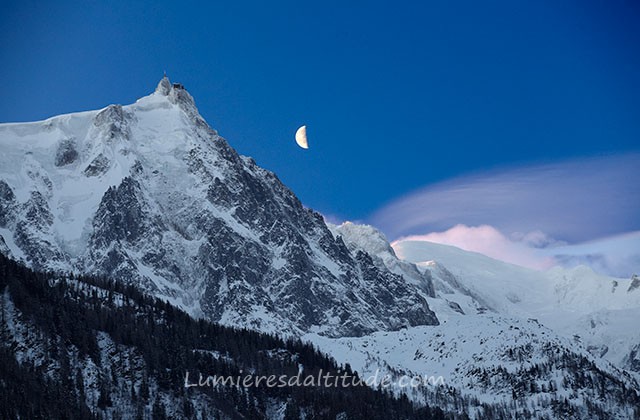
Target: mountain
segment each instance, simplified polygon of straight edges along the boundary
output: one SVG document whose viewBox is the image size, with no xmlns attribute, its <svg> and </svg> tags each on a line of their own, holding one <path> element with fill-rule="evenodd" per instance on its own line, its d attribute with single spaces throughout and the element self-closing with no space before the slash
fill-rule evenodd
<svg viewBox="0 0 640 420">
<path fill-rule="evenodd" d="M 635 326 L 640 316 L 640 290 L 634 286 L 638 283 L 637 276 L 628 279 L 614 278 L 598 274 L 584 266 L 568 269 L 557 267 L 545 272 L 533 270 L 501 262 L 480 254 L 464 251 L 453 247 L 421 241 L 400 241 L 394 244 L 395 251 L 406 260 L 417 263 L 420 268 L 433 276 L 436 293 L 456 302 L 455 293 L 473 297 L 473 304 L 490 311 L 523 319 L 533 318 L 562 335 L 578 340 L 595 355 L 606 359 L 618 366 L 638 373 L 638 349 L 640 345 L 640 330 Z M 438 313 L 440 319 L 445 319 L 444 314 Z M 475 310 L 467 306 L 470 314 Z M 464 307 L 465 298 L 459 302 Z"/>
<path fill-rule="evenodd" d="M 0 249 L 36 269 L 75 272 L 125 279 L 151 294 L 164 298 L 195 315 L 227 324 L 295 335 L 311 331 L 330 336 L 359 336 L 381 330 L 395 330 L 407 326 L 439 324 L 427 301 L 398 275 L 374 264 L 367 252 L 348 248 L 330 233 L 320 214 L 306 208 L 272 173 L 257 166 L 252 159 L 238 155 L 199 115 L 192 97 L 180 84 L 171 84 L 165 76 L 152 94 L 128 106 L 112 105 L 98 111 L 69 114 L 34 123 L 0 125 Z"/>
<path fill-rule="evenodd" d="M 437 326 L 413 327 L 392 332 L 380 332 L 361 337 L 328 338 L 311 333 L 303 336 L 340 362 L 347 362 L 363 376 L 381 372 L 397 378 L 419 378 L 427 385 L 414 388 L 393 383 L 395 392 L 408 394 L 415 402 L 437 403 L 439 407 L 469 414 L 473 418 L 521 417 L 526 418 L 635 418 L 640 388 L 637 367 L 638 331 L 633 326 L 640 307 L 633 286 L 634 280 L 615 279 L 599 275 L 585 267 L 569 270 L 557 269 L 544 273 L 497 261 L 483 255 L 448 246 L 419 241 L 397 241 L 391 247 L 373 227 L 346 223 L 339 226 L 330 226 L 333 233 L 340 236 L 348 246 L 364 248 L 377 264 L 395 272 L 402 272 L 407 282 L 419 286 L 441 323 Z"/>
<path fill-rule="evenodd" d="M 349 369 L 322 355 L 309 345 L 293 339 L 283 340 L 274 336 L 243 329 L 235 329 L 193 318 L 169 304 L 143 295 L 136 289 L 123 283 L 87 277 L 68 278 L 32 271 L 0 255 L 0 369 L 0 418 L 155 419 L 177 418 L 186 419 L 255 419 L 278 418 L 283 419 L 316 418 L 385 419 L 393 418 L 412 419 L 446 418 L 441 410 L 413 407 L 407 399 L 397 399 L 382 391 L 375 391 L 365 385 L 343 386 L 320 385 L 301 389 L 294 386 L 270 387 L 259 385 L 243 388 L 230 383 L 207 383 L 208 378 L 244 378 L 250 371 L 253 378 L 285 375 L 288 381 L 303 371 L 304 377 L 355 375 Z"/>
<path fill-rule="evenodd" d="M 590 353 L 586 347 L 572 339 L 564 337 L 534 320 L 525 320 L 496 314 L 487 313 L 479 315 L 453 317 L 434 327 L 419 326 L 392 332 L 380 332 L 362 337 L 331 338 L 308 334 L 302 338 L 313 343 L 340 363 L 347 363 L 362 376 L 387 375 L 393 378 L 393 390 L 398 395 L 406 394 L 418 404 L 430 404 L 475 418 L 535 418 L 626 419 L 637 418 L 640 401 L 639 386 L 635 376 Z"/>
<path fill-rule="evenodd" d="M 173 323 L 192 331 L 194 320 L 171 308 L 176 307 L 200 321 L 256 331 L 235 342 L 263 340 L 280 353 L 290 342 L 258 334 L 276 333 L 288 340 L 295 338 L 312 344 L 364 378 L 383 374 L 393 378 L 389 388 L 400 398 L 409 397 L 416 406 L 435 406 L 459 418 L 631 418 L 638 416 L 640 341 L 633 327 L 639 306 L 637 281 L 602 277 L 582 268 L 539 273 L 452 248 L 430 244 L 402 242 L 391 245 L 374 227 L 347 223 L 338 226 L 325 223 L 321 215 L 306 207 L 271 173 L 237 152 L 205 122 L 185 88 L 163 77 L 154 92 L 129 106 L 112 105 L 100 110 L 64 115 L 33 123 L 0 124 L 0 253 L 35 270 L 50 286 L 57 284 L 76 301 L 79 323 L 71 332 L 50 326 L 60 321 L 53 302 L 41 301 L 40 324 L 14 310 L 6 329 L 11 336 L 4 376 L 23 388 L 16 371 L 45 388 L 42 371 L 52 370 L 51 381 L 65 382 L 55 372 L 67 353 L 76 376 L 92 359 L 94 384 L 99 372 L 110 372 L 113 381 L 102 380 L 105 395 L 121 395 L 122 412 L 133 410 L 130 387 L 138 388 L 140 377 L 125 372 L 124 383 L 107 361 L 112 357 L 158 366 L 147 335 L 133 343 L 134 332 L 94 320 L 90 310 L 121 305 L 147 319 L 142 332 Z M 158 344 L 178 354 L 203 348 L 219 357 L 223 349 L 164 329 L 165 343 Z M 178 390 L 167 382 L 160 398 L 165 407 L 183 403 Z M 248 416 L 246 398 L 235 395 L 228 417 Z M 282 408 L 286 397 L 252 395 L 253 401 Z M 4 290 L 6 307 L 18 307 L 20 297 Z M 262 344 L 248 348 L 249 357 L 264 361 Z M 283 418 L 283 413 L 261 407 L 258 412 L 266 418 Z M 120 413 L 107 410 L 103 400 L 102 415 L 116 419 Z M 128 301 L 143 298 L 152 299 L 138 308 Z M 41 284 L 36 301 L 52 291 Z M 185 365 L 170 365 L 173 377 Z M 222 398 L 201 404 L 223 406 Z M 418 379 L 416 386 L 406 386 L 402 380 Z M 141 369 L 149 378 L 162 373 Z M 70 405 L 83 411 L 80 398 Z M 56 301 L 64 308 L 72 304 L 64 299 Z M 81 387 L 65 383 L 77 395 Z M 37 358 L 27 349 L 40 348 Z M 319 399 L 300 390 L 304 398 Z M 289 369 L 285 362 L 273 369 Z M 198 358 L 188 362 L 203 365 Z"/>
</svg>

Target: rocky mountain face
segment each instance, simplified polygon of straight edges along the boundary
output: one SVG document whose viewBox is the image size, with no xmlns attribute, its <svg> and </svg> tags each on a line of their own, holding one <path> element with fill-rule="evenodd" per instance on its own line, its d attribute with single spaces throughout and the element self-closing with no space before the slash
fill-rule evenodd
<svg viewBox="0 0 640 420">
<path fill-rule="evenodd" d="M 329 336 L 359 336 L 381 330 L 395 330 L 407 326 L 439 324 L 422 293 L 399 274 L 373 262 L 372 255 L 356 247 L 347 247 L 340 237 L 332 235 L 320 214 L 306 208 L 272 173 L 257 166 L 253 160 L 239 155 L 200 117 L 192 98 L 182 86 L 162 79 L 154 93 L 128 106 L 112 105 L 99 111 L 65 115 L 37 123 L 0 125 L 0 144 L 4 152 L 0 162 L 0 250 L 36 269 L 71 271 L 124 279 L 193 313 L 218 322 L 292 334 L 315 332 Z"/>
<path fill-rule="evenodd" d="M 453 247 L 418 241 L 404 240 L 394 244 L 395 251 L 409 261 L 417 263 L 419 269 L 431 275 L 437 296 L 459 303 L 461 310 L 469 316 L 479 312 L 496 313 L 524 320 L 535 319 L 558 334 L 570 338 L 584 346 L 592 355 L 606 360 L 619 367 L 638 374 L 637 351 L 640 341 L 640 331 L 636 326 L 640 313 L 640 290 L 634 286 L 639 280 L 635 275 L 628 279 L 614 278 L 599 274 L 584 266 L 567 269 L 558 267 L 542 272 L 497 261 L 480 254 L 467 252 Z M 430 302 L 441 321 L 446 321 L 448 317 L 434 302 Z"/>
<path fill-rule="evenodd" d="M 79 276 L 69 278 L 33 271 L 0 255 L 0 394 L 0 417 L 8 419 L 24 418 L 69 419 L 293 419 L 305 418 L 392 419 L 445 419 L 442 410 L 414 406 L 406 399 L 397 399 L 379 390 L 373 390 L 363 383 L 352 386 L 318 384 L 301 392 L 294 384 L 275 387 L 261 385 L 241 387 L 236 378 L 252 374 L 249 379 L 256 381 L 271 376 L 293 378 L 302 370 L 305 378 L 330 374 L 332 378 L 343 374 L 344 369 L 309 345 L 292 338 L 287 340 L 250 330 L 225 327 L 215 323 L 194 319 L 169 304 L 142 294 L 136 289 L 115 281 Z"/>
<path fill-rule="evenodd" d="M 391 247 L 373 227 L 347 223 L 330 227 L 334 235 L 340 235 L 348 246 L 366 250 L 377 265 L 402 274 L 407 282 L 418 285 L 441 324 L 437 326 L 414 327 L 391 332 L 379 332 L 361 337 L 328 338 L 312 334 L 302 336 L 342 363 L 350 363 L 354 369 L 365 375 L 381 372 L 397 378 L 419 378 L 428 385 L 413 388 L 397 386 L 394 391 L 407 394 L 416 402 L 437 403 L 440 408 L 467 413 L 472 418 L 637 418 L 636 402 L 640 397 L 640 377 L 638 368 L 640 333 L 636 327 L 640 309 L 640 295 L 632 286 L 636 279 L 617 279 L 600 275 L 585 267 L 536 271 L 494 260 L 483 255 L 448 246 L 419 241 L 397 241 Z M 440 380 L 443 386 L 434 386 Z"/>
<path fill-rule="evenodd" d="M 41 122 L 0 125 L 0 253 L 40 271 L 73 272 L 120 280 L 195 315 L 224 324 L 303 338 L 363 375 L 388 374 L 399 380 L 405 377 L 442 376 L 445 384 L 412 388 L 397 386 L 392 391 L 409 396 L 418 405 L 425 403 L 475 418 L 525 417 L 550 418 L 626 418 L 637 416 L 640 342 L 636 327 L 640 298 L 637 276 L 629 280 L 605 278 L 580 269 L 541 274 L 453 248 L 430 244 L 390 243 L 372 227 L 347 223 L 337 226 L 325 223 L 321 215 L 307 208 L 273 174 L 240 155 L 203 120 L 187 90 L 163 78 L 153 93 L 128 106 L 111 105 L 101 110 L 59 116 Z M 101 348 L 113 339 L 102 335 Z M 267 418 L 282 418 L 270 411 Z"/>
</svg>

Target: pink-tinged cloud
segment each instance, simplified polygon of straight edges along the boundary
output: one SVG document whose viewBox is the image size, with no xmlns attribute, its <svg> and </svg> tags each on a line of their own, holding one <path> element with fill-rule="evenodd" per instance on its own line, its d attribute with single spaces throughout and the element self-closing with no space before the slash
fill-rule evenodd
<svg viewBox="0 0 640 420">
<path fill-rule="evenodd" d="M 557 264 L 552 256 L 541 255 L 537 248 L 532 247 L 530 243 L 511 240 L 494 227 L 487 225 L 472 227 L 460 224 L 442 232 L 435 232 L 423 235 L 414 235 L 403 238 L 400 240 L 425 241 L 458 247 L 466 251 L 477 252 L 498 260 L 534 269 L 545 270 Z M 543 237 L 548 240 L 547 236 L 540 232 L 530 234 L 538 240 Z M 523 235 L 523 239 L 528 235 Z"/>
<path fill-rule="evenodd" d="M 517 265 L 539 270 L 544 270 L 554 266 L 571 267 L 582 265 L 590 266 L 594 271 L 616 277 L 627 278 L 634 274 L 640 274 L 640 231 L 630 232 L 572 245 L 557 241 L 540 231 L 523 234 L 516 234 L 508 237 L 494 227 L 487 225 L 473 227 L 458 225 L 443 232 L 434 232 L 423 235 L 413 235 L 394 241 L 392 245 L 405 240 L 412 241 L 424 241 L 457 247 L 467 251 L 480 253 L 495 259 Z"/>
<path fill-rule="evenodd" d="M 390 238 L 408 237 L 451 245 L 512 263 L 542 270 L 554 263 L 565 266 L 585 264 L 602 273 L 623 277 L 640 272 L 640 153 L 629 153 L 623 155 L 578 159 L 550 164 L 521 166 L 472 174 L 429 186 L 396 200 L 375 213 L 367 222 L 379 228 Z"/>
<path fill-rule="evenodd" d="M 572 243 L 583 242 L 626 232 L 640 230 L 640 153 L 630 153 L 625 155 L 580 159 L 544 165 L 532 165 L 491 171 L 462 177 L 426 187 L 391 203 L 374 214 L 366 222 L 380 228 L 390 239 L 427 232 L 441 232 L 459 224 L 470 226 L 491 225 L 510 238 L 520 232 L 544 232 L 552 237 Z M 531 234 L 530 241 L 540 240 L 543 244 L 545 239 Z"/>
</svg>

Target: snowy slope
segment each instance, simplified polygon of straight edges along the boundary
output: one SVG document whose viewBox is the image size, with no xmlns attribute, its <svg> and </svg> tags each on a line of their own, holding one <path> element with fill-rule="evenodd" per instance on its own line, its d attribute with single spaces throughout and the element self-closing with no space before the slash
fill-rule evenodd
<svg viewBox="0 0 640 420">
<path fill-rule="evenodd" d="M 393 248 L 374 227 L 353 224 L 327 225 L 319 214 L 305 207 L 272 173 L 257 166 L 252 159 L 238 155 L 199 115 L 192 97 L 181 85 L 173 85 L 164 77 L 153 93 L 128 106 L 111 105 L 101 110 L 60 116 L 36 123 L 0 124 L 0 252 L 38 269 L 84 272 L 124 280 L 193 314 L 226 324 L 289 335 L 304 336 L 343 363 L 349 363 L 362 374 L 379 368 L 395 374 L 443 375 L 447 387 L 410 392 L 412 399 L 492 417 L 489 409 L 526 415 L 529 406 L 556 415 L 559 403 L 578 408 L 594 397 L 593 389 L 583 384 L 576 366 L 589 370 L 589 379 L 610 390 L 593 410 L 629 413 L 624 392 L 639 392 L 634 379 L 619 368 L 640 371 L 640 338 L 631 323 L 638 319 L 640 281 L 605 278 L 582 268 L 540 273 L 449 247 L 420 243 L 395 243 Z"/>
<path fill-rule="evenodd" d="M 400 257 L 416 263 L 423 270 L 432 274 L 437 295 L 452 300 L 456 300 L 456 294 L 472 296 L 490 311 L 523 319 L 534 318 L 558 333 L 568 337 L 579 336 L 582 343 L 596 355 L 604 357 L 616 365 L 622 367 L 629 367 L 629 355 L 640 342 L 640 331 L 637 327 L 637 321 L 640 317 L 640 289 L 632 287 L 633 280 L 613 278 L 595 273 L 589 267 L 581 266 L 572 269 L 554 268 L 546 272 L 536 271 L 495 260 L 480 254 L 465 251 L 454 247 L 421 241 L 401 241 L 394 243 L 393 248 Z M 440 319 L 445 318 L 435 309 Z M 442 275 L 447 271 L 451 276 Z"/>
<path fill-rule="evenodd" d="M 340 363 L 348 364 L 366 378 L 389 375 L 391 390 L 408 394 L 414 401 L 438 404 L 444 408 L 477 416 L 499 417 L 499 410 L 504 410 L 509 417 L 561 417 L 552 407 L 561 402 L 572 406 L 578 418 L 599 418 L 585 408 L 587 400 L 594 401 L 597 407 L 614 418 L 633 418 L 635 406 L 626 391 L 638 388 L 638 382 L 632 375 L 591 354 L 578 342 L 560 336 L 534 320 L 522 320 L 489 314 L 473 316 L 461 316 L 433 327 L 415 327 L 395 332 L 382 332 L 363 337 L 334 339 L 312 335 L 303 337 L 331 355 Z M 601 398 L 592 383 L 600 383 L 609 390 L 608 398 Z M 482 404 L 489 404 L 495 411 L 492 415 L 483 408 Z M 410 385 L 413 378 L 415 387 Z"/>
<path fill-rule="evenodd" d="M 440 388 L 430 383 L 416 388 L 396 387 L 396 392 L 406 392 L 414 401 L 435 402 L 454 410 L 460 410 L 480 416 L 498 417 L 497 412 L 488 412 L 482 407 L 483 403 L 510 415 L 558 417 L 559 413 L 551 408 L 567 403 L 579 411 L 598 398 L 576 370 L 575 366 L 589 367 L 596 381 L 618 378 L 623 381 L 610 386 L 619 390 L 610 392 L 610 397 L 620 398 L 626 388 L 638 390 L 640 342 L 639 330 L 633 326 L 638 318 L 638 279 L 616 279 L 599 275 L 584 266 L 569 270 L 555 269 L 544 273 L 497 261 L 482 255 L 447 246 L 422 242 L 398 242 L 389 247 L 383 235 L 371 227 L 347 223 L 330 227 L 334 235 L 340 236 L 349 247 L 364 249 L 373 256 L 375 262 L 403 275 L 404 279 L 424 291 L 423 282 L 433 289 L 425 296 L 441 323 L 435 327 L 416 327 L 396 332 L 382 332 L 358 338 L 327 338 L 311 334 L 304 336 L 343 363 L 348 363 L 364 376 L 389 373 L 396 378 L 417 376 L 433 381 L 441 377 L 446 386 Z M 632 406 L 626 405 L 624 410 L 608 408 L 609 400 L 599 407 L 606 413 L 615 412 L 618 418 L 631 418 L 634 414 Z M 580 417 L 597 418 L 604 414 L 581 412 Z M 534 407 L 535 415 L 525 407 Z"/>
<path fill-rule="evenodd" d="M 258 167 L 252 159 L 240 156 L 200 117 L 192 97 L 182 86 L 162 79 L 153 93 L 128 106 L 112 105 L 101 110 L 60 116 L 36 123 L 0 124 L 0 250 L 38 269 L 81 272 L 102 275 L 130 282 L 197 315 L 228 324 L 290 334 L 312 331 L 331 336 L 356 335 L 417 325 L 430 325 L 439 323 L 421 292 L 385 267 L 373 265 L 370 254 L 347 248 L 343 242 L 334 238 L 318 213 L 304 207 L 273 173 Z"/>
</svg>

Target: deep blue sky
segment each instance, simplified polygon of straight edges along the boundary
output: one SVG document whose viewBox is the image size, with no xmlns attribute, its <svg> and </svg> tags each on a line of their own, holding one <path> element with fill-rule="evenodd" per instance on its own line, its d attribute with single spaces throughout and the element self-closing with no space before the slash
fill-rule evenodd
<svg viewBox="0 0 640 420">
<path fill-rule="evenodd" d="M 276 2 L 216 1 L 204 3 L 155 1 L 47 2 L 23 0 L 4 2 L 0 16 L 0 122 L 28 121 L 70 112 L 100 108 L 112 103 L 130 103 L 152 91 L 165 69 L 172 81 L 182 82 L 195 98 L 202 115 L 242 154 L 253 156 L 259 164 L 275 172 L 308 205 L 327 214 L 350 219 L 366 219 L 381 206 L 418 188 L 459 175 L 507 165 L 636 151 L 640 148 L 640 7 L 633 1 L 605 1 L 401 2 Z M 295 146 L 293 134 L 302 123 L 308 126 L 310 148 L 307 152 Z"/>
</svg>

